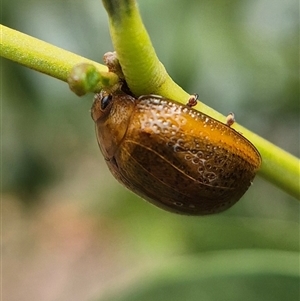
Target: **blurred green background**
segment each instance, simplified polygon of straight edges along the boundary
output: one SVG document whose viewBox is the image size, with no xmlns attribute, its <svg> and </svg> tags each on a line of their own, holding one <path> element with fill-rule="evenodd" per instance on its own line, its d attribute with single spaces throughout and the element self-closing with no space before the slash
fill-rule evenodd
<svg viewBox="0 0 300 301">
<path fill-rule="evenodd" d="M 89 111 L 92 103 L 92 95 L 80 98 L 71 93 L 66 84 L 1 58 L 2 138 L 2 210 L 3 300 L 15 301 L 112 300 L 200 300 L 204 301 L 227 300 L 299 300 L 299 202 L 257 176 L 254 184 L 238 204 L 226 212 L 210 217 L 184 217 L 162 211 L 143 201 L 116 182 L 108 170 L 98 148 Z M 295 0 L 216 0 L 178 1 L 138 0 L 140 11 L 158 55 L 171 76 L 187 91 L 199 93 L 201 100 L 225 115 L 233 110 L 239 123 L 293 154 L 299 157 L 299 3 Z M 58 0 L 28 1 L 2 0 L 2 24 L 18 30 L 101 63 L 104 52 L 113 50 L 109 35 L 106 13 L 100 0 Z"/>
</svg>

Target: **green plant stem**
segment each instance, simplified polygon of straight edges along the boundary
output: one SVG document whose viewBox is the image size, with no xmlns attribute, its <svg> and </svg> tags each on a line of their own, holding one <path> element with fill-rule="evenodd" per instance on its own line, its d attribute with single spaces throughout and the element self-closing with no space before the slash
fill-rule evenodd
<svg viewBox="0 0 300 301">
<path fill-rule="evenodd" d="M 117 53 L 122 53 L 122 60 L 127 67 L 123 71 L 127 81 L 127 72 L 130 73 L 130 80 L 141 86 L 142 94 L 153 93 L 159 94 L 186 104 L 189 94 L 183 90 L 173 82 L 169 76 L 165 74 L 157 75 L 161 80 L 151 82 L 153 90 L 149 91 L 146 87 L 149 86 L 143 77 L 147 72 L 149 63 L 150 74 L 156 70 L 163 73 L 167 73 L 157 58 L 155 52 L 151 50 L 152 47 L 151 42 L 139 16 L 135 1 L 131 0 L 117 0 L 117 8 L 109 6 L 109 17 L 111 12 L 120 9 L 119 13 L 125 18 L 135 18 L 135 22 L 127 20 L 126 22 L 111 21 L 111 27 L 115 27 L 120 26 L 125 27 L 117 34 L 111 34 L 116 47 L 121 47 L 121 49 L 116 48 Z M 107 72 L 107 67 L 36 39 L 1 25 L 0 29 L 1 35 L 0 55 L 4 57 L 19 63 L 23 65 L 61 80 L 66 81 L 73 67 L 78 64 L 85 62 L 93 64 L 101 72 Z M 300 200 L 300 163 L 299 159 L 288 153 L 248 130 L 237 124 L 232 125 L 256 146 L 261 154 L 262 158 L 262 164 L 259 174 L 266 179 L 296 198 Z M 195 108 L 218 120 L 225 122 L 225 117 L 202 103 Z M 130 33 L 130 43 L 126 42 L 128 38 L 127 32 L 135 32 L 137 29 L 138 35 Z M 124 4 L 133 6 L 128 14 L 128 10 L 124 9 Z M 145 60 L 144 65 L 138 62 Z M 142 49 L 148 49 L 149 53 L 146 52 Z M 115 42 L 116 38 L 122 41 Z M 161 85 L 155 88 L 156 83 Z M 166 86 L 161 90 L 162 85 Z M 114 76 L 112 81 L 116 80 Z M 145 34 L 147 38 L 143 37 Z"/>
<path fill-rule="evenodd" d="M 113 44 L 115 49 L 127 83 L 134 95 L 139 96 L 145 94 L 154 94 L 163 95 L 170 98 L 171 95 L 177 95 L 175 97 L 187 99 L 188 95 L 181 87 L 177 85 L 167 73 L 163 64 L 159 61 L 146 30 L 141 19 L 137 6 L 136 1 L 132 0 L 120 1 L 102 0 L 103 3 L 108 13 L 109 17 L 110 32 Z M 138 82 L 135 78 L 139 78 Z"/>
<path fill-rule="evenodd" d="M 46 74 L 66 82 L 74 66 L 84 63 L 88 63 L 94 65 L 101 75 L 102 76 L 101 81 L 95 89 L 97 91 L 103 87 L 103 83 L 107 83 L 109 85 L 116 83 L 118 81 L 118 77 L 113 73 L 108 71 L 107 67 L 98 63 L 52 45 L 38 39 L 32 37 L 25 34 L 2 25 L 0 25 L 0 33 L 1 37 L 0 44 L 0 54 L 1 56 L 16 62 L 35 70 Z"/>
</svg>

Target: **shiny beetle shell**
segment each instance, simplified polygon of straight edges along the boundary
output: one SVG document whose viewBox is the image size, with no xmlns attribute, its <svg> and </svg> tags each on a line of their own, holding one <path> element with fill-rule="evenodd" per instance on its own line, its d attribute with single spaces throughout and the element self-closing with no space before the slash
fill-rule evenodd
<svg viewBox="0 0 300 301">
<path fill-rule="evenodd" d="M 102 92 L 95 95 L 94 103 L 92 109 L 92 117 L 96 125 L 96 132 L 99 145 L 109 168 L 115 178 L 132 191 L 153 204 L 166 210 L 177 213 L 191 215 L 205 215 L 220 212 L 230 207 L 239 200 L 249 187 L 261 163 L 260 155 L 254 146 L 238 132 L 226 125 L 196 110 L 160 96 L 152 95 L 141 96 L 137 99 L 123 93 L 106 94 Z"/>
</svg>

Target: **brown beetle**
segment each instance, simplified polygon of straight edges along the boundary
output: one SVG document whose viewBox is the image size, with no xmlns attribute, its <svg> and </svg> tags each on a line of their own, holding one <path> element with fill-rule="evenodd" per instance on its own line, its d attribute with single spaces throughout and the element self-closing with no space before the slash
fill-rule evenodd
<svg viewBox="0 0 300 301">
<path fill-rule="evenodd" d="M 109 168 L 115 178 L 135 193 L 157 206 L 166 210 L 182 214 L 193 215 L 204 215 L 220 212 L 230 207 L 239 200 L 251 184 L 256 172 L 260 166 L 261 160 L 260 154 L 252 144 L 234 129 L 188 106 L 183 105 L 175 101 L 154 95 L 147 95 L 136 98 L 118 91 L 111 94 L 103 92 L 95 95 L 91 116 L 95 122 L 98 142 Z"/>
</svg>

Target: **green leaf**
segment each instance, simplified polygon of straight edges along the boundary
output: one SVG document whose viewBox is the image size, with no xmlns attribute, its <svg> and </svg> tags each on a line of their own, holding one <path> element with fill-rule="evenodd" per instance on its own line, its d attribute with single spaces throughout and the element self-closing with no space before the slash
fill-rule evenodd
<svg viewBox="0 0 300 301">
<path fill-rule="evenodd" d="M 284 300 L 295 301 L 299 300 L 299 253 L 267 250 L 263 251 L 259 250 L 228 250 L 230 251 L 211 252 L 202 254 L 196 257 L 174 258 L 166 262 L 152 264 L 138 274 L 135 278 L 137 281 L 128 286 L 125 290 L 117 291 L 99 299 L 99 301 L 182 301 L 220 301 L 280 301 Z"/>
</svg>

